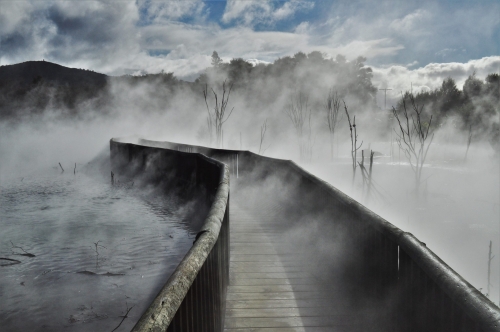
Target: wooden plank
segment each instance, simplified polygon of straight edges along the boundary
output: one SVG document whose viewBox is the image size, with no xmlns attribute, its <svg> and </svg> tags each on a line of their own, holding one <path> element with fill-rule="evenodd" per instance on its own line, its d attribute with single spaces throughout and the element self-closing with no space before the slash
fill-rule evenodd
<svg viewBox="0 0 500 332">
<path fill-rule="evenodd" d="M 270 203 L 269 207 L 261 206 L 258 211 L 248 211 L 232 204 L 230 215 L 231 220 L 230 269 L 230 285 L 227 289 L 225 331 L 286 332 L 319 332 L 330 331 L 343 332 L 360 331 L 353 328 L 356 320 L 343 314 L 348 309 L 343 305 L 336 309 L 331 303 L 335 296 L 335 292 L 321 284 L 311 275 L 301 252 L 294 252 L 291 244 L 285 241 L 282 230 L 287 222 L 280 217 L 282 205 Z"/>
<path fill-rule="evenodd" d="M 233 273 L 237 273 L 260 272 L 277 272 L 281 273 L 302 272 L 303 270 L 299 267 L 298 266 L 290 267 L 286 268 L 282 266 L 254 266 L 256 265 L 248 266 L 243 266 L 239 265 L 241 266 L 233 266 L 229 268 L 231 268 Z"/>
<path fill-rule="evenodd" d="M 271 250 L 272 254 L 276 254 L 277 252 L 273 244 L 267 243 L 261 243 L 257 244 L 231 244 L 230 247 L 231 252 L 238 253 L 242 252 L 243 253 L 249 252 L 258 253 L 260 249 Z"/>
<path fill-rule="evenodd" d="M 254 328 L 232 329 L 224 329 L 224 331 L 229 331 L 238 332 L 242 331 L 247 332 L 270 332 L 274 331 L 279 332 L 331 332 L 333 327 L 273 327 L 271 328 Z M 348 327 L 342 326 L 340 330 L 339 327 L 335 326 L 335 332 L 344 332 L 359 331 L 357 330 L 353 330 Z"/>
<path fill-rule="evenodd" d="M 268 292 L 264 293 L 260 292 L 256 293 L 245 293 L 227 292 L 227 301 L 236 300 L 241 300 L 250 299 L 248 300 L 257 299 L 315 299 L 324 298 L 331 299 L 331 294 L 324 292 L 320 291 L 300 292 L 295 293 L 292 291 L 287 292 Z"/>
<path fill-rule="evenodd" d="M 236 286 L 232 286 L 232 285 L 228 288 L 228 292 L 239 293 L 245 293 L 268 292 L 282 292 L 286 291 L 301 292 L 308 292 L 314 290 L 318 290 L 315 284 L 297 284 L 293 285 L 289 284 L 288 285 L 278 284 L 268 284 L 266 285 L 254 285 Z M 328 293 L 331 293 L 332 289 L 330 289 L 325 285 L 321 290 Z"/>
<path fill-rule="evenodd" d="M 247 318 L 254 317 L 252 318 L 275 317 L 301 317 L 300 311 L 296 308 L 258 308 L 240 309 L 226 308 L 226 318 Z"/>
<path fill-rule="evenodd" d="M 302 263 L 295 260 L 282 261 L 280 260 L 276 260 L 274 261 L 246 261 L 242 262 L 234 261 L 230 262 L 230 268 L 246 267 L 259 266 L 281 266 L 286 268 L 291 267 L 301 267 L 305 265 L 301 264 Z"/>
<path fill-rule="evenodd" d="M 266 254 L 254 254 L 250 253 L 246 254 L 241 254 L 231 253 L 231 257 L 230 255 L 231 262 L 234 261 L 276 261 L 280 262 L 287 261 L 292 261 L 296 262 L 297 260 L 292 256 L 279 256 L 275 254 L 274 255 Z"/>
<path fill-rule="evenodd" d="M 244 318 L 240 318 L 226 317 L 226 328 L 231 329 L 242 329 L 251 327 L 258 328 L 274 328 L 297 327 L 335 327 L 348 326 L 352 325 L 356 318 L 347 316 L 320 316 L 316 317 L 260 317 L 256 318 L 252 317 Z"/>
<path fill-rule="evenodd" d="M 244 272 L 240 273 L 236 272 L 230 272 L 230 277 L 236 278 L 240 277 L 249 278 L 259 279 L 266 278 L 264 279 L 275 278 L 306 278 L 310 275 L 306 272 L 301 272 L 279 273 L 275 273 L 271 272 L 267 273 L 261 272 Z"/>
<path fill-rule="evenodd" d="M 250 300 L 237 300 L 227 301 L 226 304 L 227 308 L 238 309 L 263 308 L 288 308 L 323 307 L 330 306 L 332 301 L 326 298 L 324 299 L 280 299 Z"/>
<path fill-rule="evenodd" d="M 248 308 L 240 309 L 226 308 L 226 317 L 282 317 L 312 317 L 331 316 L 338 315 L 339 319 L 345 316 L 341 314 L 339 309 L 332 308 L 328 307 L 315 307 L 317 308 L 311 307 L 298 308 Z"/>
<path fill-rule="evenodd" d="M 231 279 L 230 277 L 230 286 L 240 286 L 263 285 L 300 285 L 298 284 L 307 285 L 314 285 L 314 281 L 310 279 L 306 278 L 298 278 L 294 279 L 284 278 L 259 279 L 255 279 L 249 278 L 250 279 L 242 278 L 237 278 Z"/>
<path fill-rule="evenodd" d="M 244 245 L 240 246 L 235 245 L 231 245 L 230 250 L 231 248 L 231 253 L 233 253 L 238 255 L 265 254 L 278 255 L 278 253 L 274 247 L 264 244 L 260 245 L 262 246 L 248 246 Z"/>
<path fill-rule="evenodd" d="M 252 293 L 273 292 L 293 292 L 294 290 L 291 285 L 260 285 L 258 286 L 230 286 L 228 289 L 228 293 Z"/>
</svg>

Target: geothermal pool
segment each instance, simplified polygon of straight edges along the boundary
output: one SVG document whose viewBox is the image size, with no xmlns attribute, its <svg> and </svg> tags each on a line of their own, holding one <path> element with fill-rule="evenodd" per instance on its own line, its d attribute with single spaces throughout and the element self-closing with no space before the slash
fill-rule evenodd
<svg viewBox="0 0 500 332">
<path fill-rule="evenodd" d="M 168 278 L 192 244 L 194 236 L 186 219 L 191 207 L 173 195 L 155 197 L 135 192 L 132 186 L 112 187 L 108 179 L 92 177 L 79 173 L 73 175 L 73 170 L 62 173 L 54 168 L 28 176 L 11 178 L 0 183 L 0 266 L 0 325 L 2 331 L 112 331 L 123 321 L 117 331 L 129 331 Z M 128 318 L 123 319 L 128 310 Z"/>
<path fill-rule="evenodd" d="M 384 197 L 374 195 L 367 201 L 359 170 L 354 186 L 352 182 L 352 170 L 349 158 L 337 158 L 334 162 L 300 165 L 308 170 L 338 188 L 401 229 L 414 235 L 471 284 L 485 294 L 488 294 L 488 260 L 489 242 L 492 241 L 492 253 L 494 257 L 491 262 L 489 298 L 498 305 L 500 298 L 499 240 L 500 216 L 500 176 L 498 159 L 479 156 L 476 160 L 472 159 L 464 163 L 462 159 L 456 160 L 430 160 L 424 169 L 424 178 L 429 179 L 422 187 L 420 199 L 416 200 L 413 192 L 414 188 L 413 174 L 408 163 L 402 162 L 391 162 L 390 158 L 380 158 L 375 161 L 373 167 L 373 178 L 377 188 Z"/>
</svg>

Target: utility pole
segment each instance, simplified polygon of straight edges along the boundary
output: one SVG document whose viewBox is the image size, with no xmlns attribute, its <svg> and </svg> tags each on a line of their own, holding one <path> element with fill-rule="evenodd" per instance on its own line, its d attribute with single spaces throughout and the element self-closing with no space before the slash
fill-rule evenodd
<svg viewBox="0 0 500 332">
<path fill-rule="evenodd" d="M 388 90 L 392 90 L 393 89 L 385 88 L 384 89 L 380 89 L 378 90 L 383 90 L 385 94 L 384 99 L 384 110 L 387 110 L 386 103 L 386 94 Z"/>
</svg>

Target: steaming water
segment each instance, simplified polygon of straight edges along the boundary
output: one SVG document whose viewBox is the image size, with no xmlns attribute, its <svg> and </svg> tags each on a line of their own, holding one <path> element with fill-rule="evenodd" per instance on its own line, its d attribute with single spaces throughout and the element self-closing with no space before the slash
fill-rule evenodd
<svg viewBox="0 0 500 332">
<path fill-rule="evenodd" d="M 153 198 L 141 196 L 126 188 L 116 188 L 106 183 L 81 174 L 59 174 L 55 171 L 50 174 L 38 174 L 1 183 L 0 208 L 0 257 L 17 260 L 21 263 L 6 266 L 10 261 L 0 259 L 0 293 L 0 326 L 2 331 L 111 331 L 120 323 L 128 308 L 133 307 L 117 331 L 126 331 L 130 330 L 191 246 L 194 237 L 183 217 L 187 215 L 188 207 L 174 197 Z M 19 246 L 36 257 L 22 256 L 23 250 L 12 248 L 12 244 Z M 93 243 L 98 243 L 98 256 Z"/>
<path fill-rule="evenodd" d="M 343 191 L 403 230 L 412 233 L 476 288 L 486 294 L 488 289 L 488 259 L 489 241 L 493 242 L 491 254 L 495 256 L 491 264 L 489 297 L 494 303 L 499 304 L 500 281 L 499 258 L 500 186 L 500 175 L 498 163 L 485 158 L 465 163 L 461 160 L 431 160 L 424 170 L 424 178 L 429 179 L 422 187 L 421 199 L 415 201 L 413 173 L 407 163 L 391 162 L 386 158 L 377 159 L 373 166 L 373 178 L 377 188 L 383 196 L 375 195 L 367 202 L 359 171 L 354 186 L 352 184 L 352 170 L 350 162 L 347 158 L 327 164 L 305 164 L 304 167 Z"/>
</svg>

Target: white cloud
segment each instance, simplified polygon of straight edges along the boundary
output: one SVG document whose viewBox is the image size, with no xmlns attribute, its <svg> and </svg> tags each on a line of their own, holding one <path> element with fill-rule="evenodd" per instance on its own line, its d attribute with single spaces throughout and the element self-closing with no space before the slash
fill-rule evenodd
<svg viewBox="0 0 500 332">
<path fill-rule="evenodd" d="M 281 7 L 275 8 L 275 2 L 263 0 L 264 1 L 250 1 L 228 0 L 226 6 L 225 11 L 222 18 L 222 22 L 227 24 L 236 21 L 240 22 L 247 26 L 255 25 L 259 23 L 272 24 L 278 21 L 292 17 L 298 10 L 308 10 L 314 8 L 314 3 L 296 0 L 292 0 L 284 3 Z"/>
<path fill-rule="evenodd" d="M 229 0 L 226 4 L 226 8 L 222 18 L 222 22 L 227 24 L 234 20 L 239 19 L 246 25 L 250 24 L 260 17 L 265 18 L 269 17 L 269 16 L 272 11 L 271 4 L 267 1 L 256 2 L 252 1 L 245 1 Z"/>
<path fill-rule="evenodd" d="M 141 0 L 117 2 L 99 1 L 82 2 L 66 1 L 54 2 L 38 1 L 28 2 L 9 1 L 2 3 L 0 14 L 0 65 L 44 58 L 67 66 L 91 69 L 109 74 L 119 75 L 123 73 L 173 71 L 179 78 L 194 77 L 210 64 L 210 56 L 215 49 L 224 60 L 239 57 L 256 62 L 273 62 L 276 58 L 302 51 L 306 53 L 317 50 L 331 57 L 342 54 L 351 60 L 361 55 L 367 57 L 371 63 L 379 63 L 408 52 L 406 40 L 396 36 L 395 30 L 409 34 L 414 33 L 431 18 L 439 16 L 428 8 L 416 10 L 378 15 L 365 10 L 355 11 L 352 15 L 342 16 L 342 12 L 333 10 L 330 16 L 324 21 L 315 20 L 300 22 L 290 32 L 274 31 L 256 31 L 251 27 L 258 22 L 275 22 L 293 17 L 300 10 L 309 9 L 314 5 L 310 2 L 292 0 L 284 2 L 266 1 L 228 1 L 222 21 L 244 23 L 224 28 L 205 19 L 207 5 L 201 0 L 158 1 Z M 413 70 L 421 60 L 418 52 L 409 58 L 399 59 L 403 63 L 408 63 L 405 67 L 379 68 L 379 77 L 396 86 L 410 86 L 407 79 L 395 78 L 396 71 L 418 84 L 423 76 L 421 85 L 433 87 L 442 80 L 444 68 L 432 68 L 435 64 Z M 444 54 L 454 47 L 441 46 L 428 52 Z M 431 79 L 430 69 L 439 71 L 439 79 Z M 195 18 L 188 24 L 176 20 L 186 17 Z M 491 26 L 492 19 L 482 25 Z"/>
<path fill-rule="evenodd" d="M 381 56 L 387 56 L 396 54 L 400 50 L 404 48 L 403 46 L 392 43 L 392 40 L 384 38 L 385 39 L 365 40 L 355 40 L 347 44 L 332 48 L 328 51 L 324 51 L 330 55 L 339 54 L 345 55 L 349 59 L 354 58 L 361 55 L 371 59 Z"/>
<path fill-rule="evenodd" d="M 246 61 L 254 66 L 261 64 L 265 64 L 266 65 L 272 63 L 270 62 L 257 59 L 246 59 Z"/>
<path fill-rule="evenodd" d="M 411 13 L 406 15 L 402 18 L 393 20 L 388 26 L 397 34 L 410 35 L 417 35 L 428 34 L 430 33 L 428 23 L 432 17 L 430 12 L 426 10 L 422 9 L 418 9 Z"/>
<path fill-rule="evenodd" d="M 137 34 L 135 27 L 138 17 L 137 9 L 134 3 L 128 2 L 66 2 L 32 2 L 26 3 L 22 6 L 15 7 L 13 11 L 19 19 L 9 21 L 10 28 L 0 30 L 0 64 L 42 59 L 75 66 L 109 71 L 114 63 L 121 63 L 129 61 L 140 52 L 137 46 Z M 14 10 L 22 7 L 22 12 Z"/>
<path fill-rule="evenodd" d="M 457 50 L 459 49 L 451 48 L 444 48 L 434 54 L 444 59 L 445 59 L 452 55 L 456 54 L 460 52 L 465 52 L 465 49 Z"/>
<path fill-rule="evenodd" d="M 209 57 L 215 49 L 222 58 L 227 59 L 238 57 L 246 59 L 257 59 L 262 62 L 272 62 L 279 57 L 286 55 L 292 55 L 300 50 L 306 53 L 316 50 L 326 54 L 330 57 L 334 57 L 338 54 L 343 54 L 349 59 L 353 59 L 361 55 L 372 58 L 394 54 L 402 49 L 402 45 L 393 45 L 390 40 L 385 39 L 373 40 L 355 40 L 345 44 L 333 45 L 326 41 L 313 42 L 309 33 L 284 32 L 272 31 L 255 31 L 248 27 L 238 27 L 223 29 L 216 25 L 206 26 L 195 26 L 172 22 L 159 26 L 149 26 L 141 29 L 141 49 L 161 49 L 170 50 L 170 55 L 146 61 L 151 65 L 148 70 L 159 72 L 162 68 L 166 71 L 174 71 L 178 77 L 191 76 L 203 69 L 199 67 L 200 55 Z M 180 59 L 184 60 L 182 68 L 175 68 L 173 64 L 179 64 Z M 210 66 L 210 60 L 202 62 Z M 159 67 L 154 68 L 153 64 Z"/>
<path fill-rule="evenodd" d="M 300 34 L 306 34 L 310 33 L 310 26 L 309 22 L 301 22 L 294 30 L 295 33 Z"/>
<path fill-rule="evenodd" d="M 13 33 L 23 22 L 28 23 L 29 16 L 32 10 L 32 6 L 26 2 L 11 1 L 2 2 L 2 9 L 0 12 L 0 35 L 5 35 Z"/>
<path fill-rule="evenodd" d="M 144 12 L 148 21 L 155 23 L 164 22 L 164 21 L 181 19 L 185 17 L 202 16 L 205 5 L 202 0 L 188 0 L 166 1 L 167 2 L 160 1 L 140 0 L 138 3 L 139 10 Z"/>
<path fill-rule="evenodd" d="M 292 1 L 287 2 L 281 7 L 275 10 L 272 15 L 275 20 L 282 20 L 290 17 L 294 15 L 297 11 L 304 10 L 309 10 L 313 8 L 314 7 L 314 3 L 313 2 L 309 2 L 294 0 L 290 0 Z"/>
<path fill-rule="evenodd" d="M 373 81 L 375 86 L 392 88 L 393 90 L 387 93 L 388 101 L 395 102 L 400 96 L 401 92 L 409 91 L 412 85 L 414 93 L 431 89 L 435 89 L 440 87 L 444 79 L 450 77 L 455 80 L 458 88 L 461 89 L 466 79 L 475 72 L 478 78 L 483 79 L 490 73 L 500 73 L 500 56 L 493 56 L 469 61 L 465 63 L 452 62 L 448 63 L 431 63 L 423 67 L 412 69 L 399 65 L 394 65 L 384 68 L 376 67 L 372 67 L 374 76 Z"/>
</svg>

